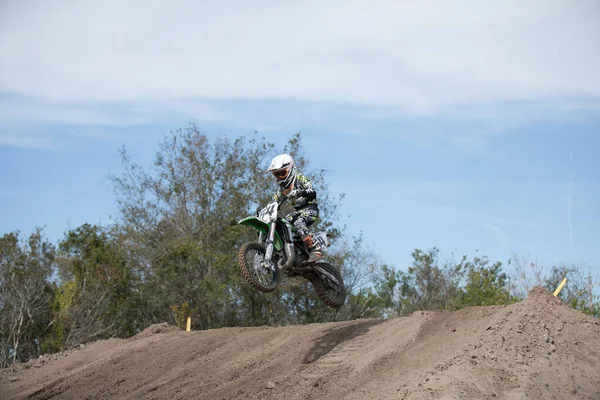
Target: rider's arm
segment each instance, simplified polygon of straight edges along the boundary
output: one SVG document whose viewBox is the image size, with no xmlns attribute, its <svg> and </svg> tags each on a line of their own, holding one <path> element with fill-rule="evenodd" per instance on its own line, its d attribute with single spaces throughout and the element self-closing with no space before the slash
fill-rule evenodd
<svg viewBox="0 0 600 400">
<path fill-rule="evenodd" d="M 276 201 L 280 204 L 284 202 L 287 198 L 287 197 L 283 195 L 281 190 L 278 190 L 273 196 L 273 200 Z"/>
<path fill-rule="evenodd" d="M 312 200 L 316 198 L 316 192 L 312 186 L 311 182 L 306 176 L 302 175 L 298 175 L 297 179 L 300 183 L 301 184 L 298 190 L 300 196 L 305 197 L 308 201 Z"/>
</svg>

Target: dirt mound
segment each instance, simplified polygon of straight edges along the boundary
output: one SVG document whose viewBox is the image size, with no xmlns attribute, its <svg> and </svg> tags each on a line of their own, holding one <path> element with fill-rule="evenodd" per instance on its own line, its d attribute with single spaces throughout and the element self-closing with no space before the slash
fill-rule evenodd
<svg viewBox="0 0 600 400">
<path fill-rule="evenodd" d="M 154 324 L 150 326 L 143 331 L 134 336 L 133 339 L 137 339 L 146 338 L 158 334 L 176 332 L 180 330 L 178 328 L 167 323 L 161 323 L 159 324 Z"/>
<path fill-rule="evenodd" d="M 283 327 L 238 328 L 185 332 L 163 324 L 149 328 L 131 340 L 111 340 L 93 343 L 68 354 L 50 356 L 43 362 L 35 361 L 0 371 L 0 399 L 92 398 L 159 399 L 242 399 L 246 398 L 331 399 L 600 399 L 600 322 L 570 308 L 542 288 L 534 288 L 525 301 L 508 306 L 471 307 L 455 312 L 418 312 L 408 317 L 384 321 L 375 319 L 358 321 Z"/>
</svg>

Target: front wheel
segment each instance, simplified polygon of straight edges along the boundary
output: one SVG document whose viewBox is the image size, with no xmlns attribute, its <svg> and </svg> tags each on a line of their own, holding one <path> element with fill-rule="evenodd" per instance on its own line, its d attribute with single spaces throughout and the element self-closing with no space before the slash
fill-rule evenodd
<svg viewBox="0 0 600 400">
<path fill-rule="evenodd" d="M 327 306 L 334 308 L 339 308 L 344 304 L 346 296 L 346 289 L 340 272 L 333 266 L 327 263 L 321 262 L 315 265 L 318 266 L 333 276 L 339 283 L 334 282 L 327 276 L 316 270 L 311 280 L 318 296 Z"/>
<path fill-rule="evenodd" d="M 265 246 L 256 242 L 247 242 L 241 246 L 238 252 L 238 262 L 243 278 L 256 289 L 262 292 L 272 292 L 277 288 L 279 281 L 279 270 L 276 264 L 273 270 L 263 265 L 265 258 Z"/>
</svg>

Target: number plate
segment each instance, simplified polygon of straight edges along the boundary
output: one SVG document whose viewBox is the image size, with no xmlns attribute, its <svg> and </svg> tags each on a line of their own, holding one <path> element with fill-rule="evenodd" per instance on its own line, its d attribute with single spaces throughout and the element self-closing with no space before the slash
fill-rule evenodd
<svg viewBox="0 0 600 400">
<path fill-rule="evenodd" d="M 259 218 L 267 223 L 269 223 L 277 218 L 278 203 L 276 201 L 269 203 L 266 207 L 261 210 L 259 214 Z"/>
</svg>

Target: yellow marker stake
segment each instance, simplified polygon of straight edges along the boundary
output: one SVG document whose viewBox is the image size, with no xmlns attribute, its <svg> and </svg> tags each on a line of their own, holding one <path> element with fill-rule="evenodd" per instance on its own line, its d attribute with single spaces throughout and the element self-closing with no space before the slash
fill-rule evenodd
<svg viewBox="0 0 600 400">
<path fill-rule="evenodd" d="M 564 278 L 563 280 L 554 293 L 555 298 L 557 295 L 558 297 L 558 295 L 566 283 L 567 279 L 568 278 Z"/>
<path fill-rule="evenodd" d="M 186 331 L 189 332 L 190 332 L 191 328 L 191 317 L 188 317 L 187 320 L 187 324 Z"/>
</svg>

